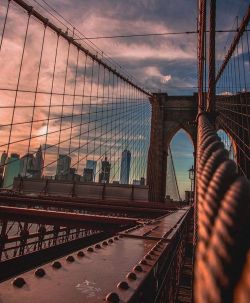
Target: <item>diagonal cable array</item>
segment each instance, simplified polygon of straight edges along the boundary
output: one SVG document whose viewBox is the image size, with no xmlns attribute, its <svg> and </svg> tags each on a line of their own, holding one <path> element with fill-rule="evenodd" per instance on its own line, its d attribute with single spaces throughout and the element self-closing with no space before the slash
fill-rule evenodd
<svg viewBox="0 0 250 303">
<path fill-rule="evenodd" d="M 14 0 L 1 3 L 0 44 L 0 63 L 2 67 L 0 75 L 1 122 L 0 127 L 1 137 L 0 141 L 1 161 L 0 166 L 1 186 L 7 189 L 12 189 L 15 177 L 40 179 L 49 178 L 60 180 L 102 182 L 120 182 L 126 172 L 126 183 L 145 184 L 151 115 L 151 108 L 148 98 L 151 94 L 141 87 L 117 65 L 102 53 L 91 48 L 88 41 L 78 43 L 75 39 L 81 37 L 77 29 L 65 32 L 25 2 L 21 0 Z M 128 157 L 129 161 L 123 161 Z"/>
<path fill-rule="evenodd" d="M 240 173 L 248 177 L 249 179 L 250 173 L 250 116 L 249 112 L 250 96 L 249 90 L 250 76 L 250 38 L 248 28 L 250 17 L 250 6 L 248 9 L 241 23 L 238 27 L 238 31 L 234 38 L 222 63 L 216 75 L 217 97 L 216 107 L 219 114 L 217 123 L 219 128 L 222 128 L 228 135 L 232 142 L 234 149 L 235 157 Z"/>
</svg>

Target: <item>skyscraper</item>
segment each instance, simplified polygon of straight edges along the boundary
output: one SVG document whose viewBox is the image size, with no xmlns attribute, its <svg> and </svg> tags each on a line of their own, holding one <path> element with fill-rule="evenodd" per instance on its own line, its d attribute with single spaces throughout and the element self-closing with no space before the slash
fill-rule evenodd
<svg viewBox="0 0 250 303">
<path fill-rule="evenodd" d="M 129 182 L 130 167 L 131 159 L 131 153 L 130 151 L 125 149 L 122 153 L 121 165 L 120 178 L 120 183 L 123 184 L 128 184 Z"/>
<path fill-rule="evenodd" d="M 58 160 L 57 159 L 57 164 L 56 175 L 57 179 L 62 179 L 70 173 L 71 157 L 67 156 L 69 155 L 64 155 L 60 154 Z"/>
<path fill-rule="evenodd" d="M 93 169 L 89 168 L 84 168 L 83 178 L 84 182 L 93 182 Z"/>
<path fill-rule="evenodd" d="M 40 145 L 36 153 L 36 155 L 34 159 L 34 178 L 41 178 L 43 173 L 44 160 L 43 159 L 42 149 Z"/>
<path fill-rule="evenodd" d="M 92 170 L 92 179 L 88 181 L 95 181 L 96 171 L 97 161 L 91 160 L 87 160 L 86 167 L 87 170 L 85 171 L 88 172 L 88 176 L 90 172 L 90 170 Z"/>
<path fill-rule="evenodd" d="M 20 155 L 15 153 L 12 153 L 10 157 L 7 159 L 5 171 L 4 176 L 4 180 L 3 187 L 6 188 L 10 189 L 14 186 L 13 185 L 14 178 L 18 176 L 20 172 Z"/>
<path fill-rule="evenodd" d="M 110 176 L 111 164 L 107 161 L 107 157 L 105 157 L 105 160 L 100 163 L 102 163 L 101 172 L 99 175 L 99 182 L 102 183 L 109 183 Z"/>
</svg>

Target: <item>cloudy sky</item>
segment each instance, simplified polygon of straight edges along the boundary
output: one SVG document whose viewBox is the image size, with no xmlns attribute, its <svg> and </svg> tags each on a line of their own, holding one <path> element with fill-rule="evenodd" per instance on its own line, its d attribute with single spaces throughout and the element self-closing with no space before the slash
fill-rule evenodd
<svg viewBox="0 0 250 303">
<path fill-rule="evenodd" d="M 120 0 L 72 0 L 47 0 L 52 6 L 76 27 L 87 37 L 139 34 L 151 33 L 196 31 L 197 5 L 197 0 L 130 0 L 126 1 Z M 121 64 L 144 85 L 153 90 L 161 90 L 166 91 L 170 94 L 190 94 L 196 90 L 197 83 L 196 62 L 196 35 L 187 35 L 182 35 L 107 39 L 91 40 L 107 54 Z M 217 29 L 231 29 L 236 27 L 235 17 L 239 15 L 239 21 L 249 4 L 249 0 L 217 0 Z M 224 47 L 228 45 L 231 40 L 232 34 L 225 33 L 217 35 L 217 59 L 223 59 Z M 43 0 L 36 0 L 40 3 L 44 6 Z M 33 4 L 33 0 L 28 0 Z"/>
<path fill-rule="evenodd" d="M 33 6 L 64 31 L 68 30 L 71 35 L 73 26 L 77 29 L 86 37 L 94 37 L 139 34 L 196 31 L 197 4 L 195 0 L 78 0 L 27 0 L 26 2 Z M 80 40 L 79 43 L 90 46 L 91 41 L 107 55 L 123 67 L 137 79 L 139 83 L 153 92 L 163 91 L 171 95 L 190 95 L 197 90 L 197 65 L 196 34 L 182 34 L 180 35 L 158 36 L 110 39 Z M 1 69 L 0 78 L 1 87 L 10 88 L 15 87 L 23 40 L 27 17 L 13 9 L 5 40 L 0 58 Z M 187 175 L 187 170 L 191 167 L 193 148 L 184 131 L 180 131 L 172 142 L 173 155 L 182 196 L 185 189 L 189 189 L 190 184 Z M 43 33 L 40 26 L 31 20 L 31 29 L 29 33 L 30 53 L 26 52 L 24 59 L 25 63 L 20 86 L 26 89 L 34 89 L 37 72 L 35 68 L 39 57 L 39 51 Z M 241 19 L 249 4 L 249 0 L 217 0 L 217 29 L 231 29 L 237 27 L 236 16 Z M 43 90 L 49 89 L 48 80 L 52 71 L 56 40 L 52 35 L 47 34 L 46 39 L 51 42 L 44 48 L 48 59 L 42 63 L 42 70 L 39 85 Z M 18 94 L 20 105 L 24 102 L 30 105 L 29 109 L 19 108 L 15 115 L 15 122 L 29 120 L 32 113 L 32 99 L 23 93 L 22 97 Z M 217 59 L 222 61 L 225 51 L 231 42 L 233 34 L 224 33 L 217 35 Z M 61 40 L 61 64 L 57 64 L 57 77 L 58 91 L 62 91 L 64 64 L 67 52 L 67 45 Z M 2 123 L 7 125 L 10 121 L 12 108 L 2 110 Z M 26 138 L 31 126 L 27 126 L 28 129 L 17 127 L 16 132 L 16 138 Z M 2 93 L 1 98 L 7 104 L 13 104 L 13 93 Z M 47 128 L 42 122 L 32 129 L 37 133 L 45 134 Z M 71 73 L 74 76 L 74 68 L 77 54 L 70 55 Z M 40 121 L 47 115 L 46 111 L 39 110 L 35 113 Z M 35 101 L 42 105 L 49 101 L 43 95 Z M 1 32 L 4 20 L 4 8 L 0 13 L 0 32 Z M 74 91 L 72 76 L 69 80 L 68 89 Z M 3 0 L 0 4 L 6 7 L 7 0 Z M 69 97 L 65 102 L 72 102 Z M 54 115 L 61 115 L 55 110 Z M 58 102 L 58 107 L 62 105 Z M 36 142 L 36 146 L 40 143 Z"/>
</svg>

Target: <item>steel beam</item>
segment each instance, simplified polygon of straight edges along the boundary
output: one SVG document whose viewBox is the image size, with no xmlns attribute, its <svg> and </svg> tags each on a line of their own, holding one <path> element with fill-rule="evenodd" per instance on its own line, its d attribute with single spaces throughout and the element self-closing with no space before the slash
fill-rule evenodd
<svg viewBox="0 0 250 303">
<path fill-rule="evenodd" d="M 158 205 L 147 203 L 139 202 L 135 201 L 134 203 L 123 201 L 116 202 L 99 200 L 90 200 L 66 198 L 58 197 L 60 198 L 52 197 L 42 197 L 14 196 L 10 196 L 0 195 L 0 204 L 5 205 L 15 206 L 22 205 L 35 206 L 52 207 L 71 208 L 72 210 L 79 209 L 85 209 L 91 211 L 96 211 L 100 212 L 105 211 L 110 213 L 115 212 L 127 214 L 131 216 L 142 217 L 156 217 L 167 213 L 169 208 L 167 208 L 161 204 L 155 203 Z"/>
<path fill-rule="evenodd" d="M 71 227 L 94 228 L 102 230 L 111 230 L 118 229 L 122 226 L 132 226 L 137 224 L 137 219 L 127 218 L 106 216 L 94 215 L 90 215 L 74 213 L 58 211 L 54 211 L 31 209 L 18 207 L 14 207 L 0 206 L 0 218 L 15 221 L 19 221 L 33 223 L 38 223 L 52 225 L 57 225 Z"/>
</svg>

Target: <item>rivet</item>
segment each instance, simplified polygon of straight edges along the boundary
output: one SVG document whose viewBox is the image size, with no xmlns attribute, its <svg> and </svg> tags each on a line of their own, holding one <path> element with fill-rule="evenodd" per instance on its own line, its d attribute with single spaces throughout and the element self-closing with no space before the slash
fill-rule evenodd
<svg viewBox="0 0 250 303">
<path fill-rule="evenodd" d="M 101 249 L 101 248 L 100 244 L 97 244 L 96 243 L 95 248 L 100 249 Z"/>
<path fill-rule="evenodd" d="M 141 272 L 143 271 L 141 266 L 140 265 L 136 265 L 133 269 L 136 271 Z"/>
<path fill-rule="evenodd" d="M 114 236 L 114 240 L 118 240 L 120 239 L 116 236 L 115 238 Z"/>
<path fill-rule="evenodd" d="M 109 243 L 113 243 L 113 239 L 109 239 L 108 241 Z"/>
<path fill-rule="evenodd" d="M 58 269 L 62 267 L 61 263 L 58 261 L 56 261 L 52 263 L 52 267 L 56 269 Z"/>
<path fill-rule="evenodd" d="M 23 287 L 24 284 L 26 284 L 25 280 L 21 277 L 17 277 L 17 279 L 16 277 L 12 283 L 14 286 L 19 288 Z"/>
<path fill-rule="evenodd" d="M 77 254 L 78 257 L 84 257 L 85 255 L 83 251 L 79 251 Z"/>
<path fill-rule="evenodd" d="M 74 262 L 75 260 L 73 256 L 72 255 L 68 255 L 70 256 L 67 256 L 66 261 L 69 262 Z"/>
<path fill-rule="evenodd" d="M 35 275 L 40 278 L 44 276 L 45 274 L 45 270 L 42 268 L 40 268 L 35 271 Z"/>
<path fill-rule="evenodd" d="M 119 238 L 123 238 L 123 235 L 120 235 Z"/>
<path fill-rule="evenodd" d="M 120 282 L 119 282 L 117 286 L 119 288 L 125 290 L 127 290 L 129 287 L 128 283 L 124 281 Z"/>
<path fill-rule="evenodd" d="M 148 265 L 147 261 L 145 260 L 141 260 L 139 263 L 143 265 Z"/>
<path fill-rule="evenodd" d="M 91 247 L 90 247 L 86 250 L 89 252 L 93 252 L 95 250 Z"/>
<path fill-rule="evenodd" d="M 136 274 L 132 272 L 131 272 L 127 274 L 127 278 L 132 280 L 136 280 L 137 278 Z"/>
<path fill-rule="evenodd" d="M 109 245 L 108 244 L 107 241 L 104 241 L 102 244 L 105 246 Z"/>
<path fill-rule="evenodd" d="M 106 297 L 107 298 L 105 298 L 107 302 L 114 303 L 119 303 L 120 301 L 120 299 L 117 293 L 111 292 L 113 293 L 109 293 Z"/>
</svg>

